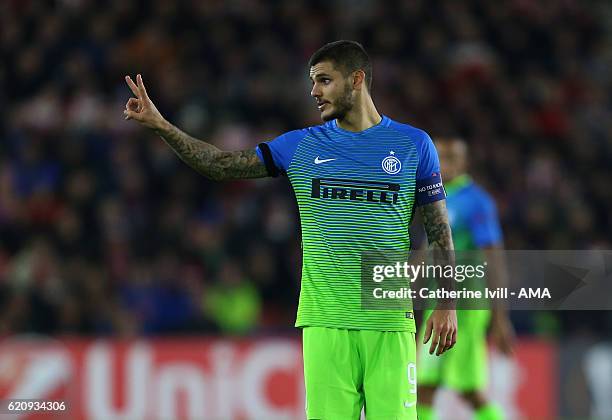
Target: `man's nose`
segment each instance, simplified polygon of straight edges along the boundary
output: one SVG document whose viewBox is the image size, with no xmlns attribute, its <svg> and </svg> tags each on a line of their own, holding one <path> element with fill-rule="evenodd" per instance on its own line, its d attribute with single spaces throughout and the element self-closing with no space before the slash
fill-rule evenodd
<svg viewBox="0 0 612 420">
<path fill-rule="evenodd" d="M 321 96 L 320 90 L 319 89 L 315 83 L 312 88 L 310 93 L 312 97 L 318 98 L 317 97 Z"/>
</svg>

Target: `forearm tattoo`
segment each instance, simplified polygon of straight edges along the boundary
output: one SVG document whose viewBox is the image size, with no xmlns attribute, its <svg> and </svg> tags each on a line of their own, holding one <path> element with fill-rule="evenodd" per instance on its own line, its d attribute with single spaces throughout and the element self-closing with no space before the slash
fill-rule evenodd
<svg viewBox="0 0 612 420">
<path fill-rule="evenodd" d="M 210 179 L 218 181 L 224 180 L 246 178 L 259 178 L 267 176 L 266 168 L 259 158 L 254 150 L 247 150 L 231 152 L 222 151 L 215 146 L 190 136 L 171 124 L 156 131 L 183 161 L 201 174 Z"/>
<path fill-rule="evenodd" d="M 441 266 L 455 265 L 455 257 L 451 229 L 449 223 L 445 200 L 439 200 L 434 202 L 420 207 L 424 226 L 427 236 L 429 244 L 433 253 L 433 259 L 435 264 Z M 453 279 L 443 277 L 437 279 L 438 287 L 448 290 L 454 290 L 455 286 Z M 438 303 L 441 309 L 453 309 L 455 304 L 454 299 L 439 299 Z"/>
<path fill-rule="evenodd" d="M 433 249 L 446 250 L 453 250 L 453 246 L 451 230 L 449 223 L 445 200 L 439 200 L 420 207 L 424 225 L 429 244 Z"/>
</svg>

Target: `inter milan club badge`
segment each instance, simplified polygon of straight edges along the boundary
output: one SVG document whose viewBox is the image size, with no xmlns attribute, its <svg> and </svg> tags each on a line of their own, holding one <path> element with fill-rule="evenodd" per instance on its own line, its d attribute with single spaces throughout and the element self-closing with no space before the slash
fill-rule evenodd
<svg viewBox="0 0 612 420">
<path fill-rule="evenodd" d="M 393 175 L 399 173 L 401 170 L 401 162 L 398 158 L 394 156 L 396 152 L 390 151 L 388 156 L 383 159 L 381 163 L 382 169 L 388 174 Z"/>
</svg>

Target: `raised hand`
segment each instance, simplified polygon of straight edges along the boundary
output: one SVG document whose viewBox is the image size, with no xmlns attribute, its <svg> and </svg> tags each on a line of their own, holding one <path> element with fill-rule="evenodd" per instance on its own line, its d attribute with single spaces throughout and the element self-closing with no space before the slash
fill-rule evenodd
<svg viewBox="0 0 612 420">
<path fill-rule="evenodd" d="M 124 113 L 126 121 L 132 119 L 144 126 L 151 129 L 165 141 L 181 159 L 198 172 L 212 180 L 238 179 L 249 178 L 261 178 L 268 175 L 266 167 L 256 154 L 255 149 L 251 149 L 233 152 L 225 152 L 210 144 L 192 137 L 170 123 L 164 119 L 149 97 L 140 74 L 136 78 L 137 84 L 127 75 L 125 80 L 135 97 L 128 100 Z"/>
<path fill-rule="evenodd" d="M 156 130 L 162 129 L 164 124 L 166 122 L 149 97 L 140 74 L 138 74 L 136 78 L 137 83 L 134 83 L 130 76 L 126 76 L 125 79 L 131 91 L 136 97 L 128 100 L 124 114 L 126 120 L 132 119 L 138 122 L 144 126 L 151 129 Z"/>
</svg>

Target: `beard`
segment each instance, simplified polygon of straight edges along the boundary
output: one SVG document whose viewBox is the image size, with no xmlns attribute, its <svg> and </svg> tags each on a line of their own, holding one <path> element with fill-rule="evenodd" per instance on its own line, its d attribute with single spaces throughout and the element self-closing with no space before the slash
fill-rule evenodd
<svg viewBox="0 0 612 420">
<path fill-rule="evenodd" d="M 322 116 L 323 121 L 327 122 L 336 119 L 343 120 L 348 112 L 352 110 L 354 103 L 352 96 L 352 91 L 351 86 L 347 83 L 341 95 L 337 99 L 332 102 L 333 110 L 329 115 Z"/>
</svg>

